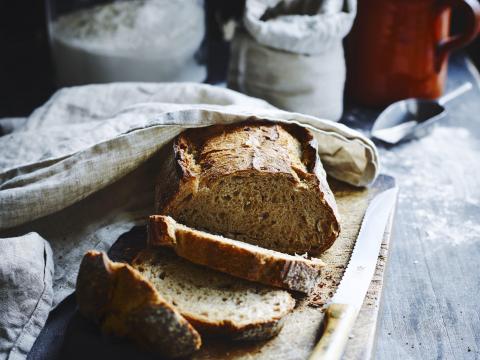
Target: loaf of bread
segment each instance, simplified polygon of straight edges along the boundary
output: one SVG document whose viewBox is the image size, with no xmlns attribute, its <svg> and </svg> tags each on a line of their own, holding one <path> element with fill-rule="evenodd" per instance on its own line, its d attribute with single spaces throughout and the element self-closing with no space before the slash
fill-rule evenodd
<svg viewBox="0 0 480 360">
<path fill-rule="evenodd" d="M 258 246 L 193 229 L 178 223 L 169 216 L 155 215 L 149 217 L 148 228 L 148 243 L 150 247 L 161 246 L 173 248 L 176 254 L 195 263 L 244 279 L 300 292 L 309 293 L 313 291 L 319 280 L 323 263 L 318 259 L 307 259 L 303 257 L 290 255 L 267 249 Z"/>
<path fill-rule="evenodd" d="M 227 125 L 218 125 L 197 129 L 189 129 L 178 136 L 164 153 L 164 160 L 156 189 L 156 213 L 170 216 L 182 224 L 285 253 L 318 255 L 330 247 L 339 234 L 340 228 L 335 200 L 326 180 L 326 176 L 317 153 L 317 145 L 311 133 L 302 127 L 295 125 L 253 121 Z"/>
<path fill-rule="evenodd" d="M 293 309 L 295 302 L 288 292 L 239 279 L 192 263 L 177 256 L 169 249 L 147 249 L 140 252 L 132 264 L 157 290 L 172 305 L 202 334 L 218 335 L 235 340 L 262 340 L 270 338 L 278 333 L 282 328 L 285 316 Z"/>
<path fill-rule="evenodd" d="M 187 320 L 169 303 L 158 292 L 138 271 L 126 264 L 113 262 L 109 260 L 106 254 L 90 250 L 84 257 L 79 270 L 76 288 L 76 297 L 80 313 L 94 322 L 99 323 L 104 333 L 130 338 L 147 350 L 169 358 L 185 357 L 201 347 L 201 339 L 199 334 Z"/>
</svg>

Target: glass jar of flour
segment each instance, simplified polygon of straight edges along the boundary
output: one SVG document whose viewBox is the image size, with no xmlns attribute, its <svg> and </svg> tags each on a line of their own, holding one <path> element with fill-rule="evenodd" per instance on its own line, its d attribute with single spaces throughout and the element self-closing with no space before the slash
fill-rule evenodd
<svg viewBox="0 0 480 360">
<path fill-rule="evenodd" d="M 152 82 L 175 81 L 184 81 L 203 82 L 206 77 L 206 67 L 202 59 L 202 45 L 205 34 L 205 17 L 203 0 L 124 0 L 120 1 L 82 0 L 47 0 L 47 12 L 51 49 L 56 71 L 58 86 L 65 86 L 92 83 L 102 83 L 120 81 L 145 81 Z"/>
</svg>

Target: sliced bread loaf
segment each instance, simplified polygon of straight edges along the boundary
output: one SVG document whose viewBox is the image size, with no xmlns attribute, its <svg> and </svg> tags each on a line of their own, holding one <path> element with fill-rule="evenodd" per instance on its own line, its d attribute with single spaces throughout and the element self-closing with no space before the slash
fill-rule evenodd
<svg viewBox="0 0 480 360">
<path fill-rule="evenodd" d="M 217 125 L 199 129 L 190 129 L 177 136 L 170 148 L 165 149 L 164 160 L 156 189 L 156 213 L 169 216 L 186 225 L 282 252 L 317 255 L 329 248 L 338 236 L 340 229 L 335 200 L 326 180 L 326 176 L 317 153 L 317 145 L 311 133 L 303 127 L 262 121 L 250 121 L 228 125 Z"/>
<path fill-rule="evenodd" d="M 192 263 L 177 256 L 169 249 L 149 249 L 141 251 L 132 264 L 157 290 L 167 301 L 175 306 L 182 315 L 198 329 L 201 333 L 221 335 L 237 340 L 260 340 L 269 338 L 277 334 L 283 325 L 283 319 L 294 307 L 295 301 L 288 292 L 239 279 Z"/>
<path fill-rule="evenodd" d="M 148 242 L 150 246 L 165 246 L 173 248 L 176 254 L 193 262 L 241 278 L 291 290 L 307 293 L 313 291 L 318 281 L 323 263 L 318 259 L 309 260 L 301 256 L 294 256 L 263 248 L 243 242 L 193 229 L 178 223 L 169 216 L 154 215 L 149 217 L 148 228 Z"/>
<path fill-rule="evenodd" d="M 201 336 L 184 317 L 162 297 L 149 281 L 129 265 L 110 261 L 106 254 L 90 250 L 84 257 L 79 270 L 76 288 L 76 294 L 79 310 L 84 316 L 101 325 L 102 330 L 106 333 L 122 337 L 129 337 L 147 350 L 171 358 L 187 356 L 201 347 Z"/>
</svg>

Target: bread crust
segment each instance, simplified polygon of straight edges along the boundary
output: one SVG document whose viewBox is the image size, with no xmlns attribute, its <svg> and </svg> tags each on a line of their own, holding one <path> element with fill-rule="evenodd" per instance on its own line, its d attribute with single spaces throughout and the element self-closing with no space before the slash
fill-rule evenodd
<svg viewBox="0 0 480 360">
<path fill-rule="evenodd" d="M 229 340 L 240 341 L 261 341 L 270 339 L 276 336 L 283 328 L 285 320 L 285 316 L 272 317 L 269 321 L 258 322 L 246 325 L 241 327 L 231 322 L 225 322 L 212 323 L 188 314 L 184 314 L 185 318 L 203 335 L 210 337 L 224 338 Z M 293 303 L 291 307 L 293 309 L 294 305 Z"/>
<path fill-rule="evenodd" d="M 178 136 L 164 151 L 164 162 L 156 185 L 155 200 L 155 214 L 175 216 L 175 209 L 181 207 L 183 202 L 195 195 L 199 189 L 210 186 L 218 180 L 231 175 L 260 175 L 286 178 L 295 186 L 300 183 L 308 184 L 309 190 L 323 206 L 328 222 L 320 229 L 326 236 L 322 243 L 311 241 L 305 249 L 312 255 L 318 255 L 330 247 L 339 235 L 340 229 L 338 212 L 333 194 L 328 185 L 325 172 L 318 156 L 316 140 L 307 129 L 293 124 L 275 123 L 267 121 L 248 121 L 227 125 L 216 125 L 198 129 L 189 129 Z M 269 144 L 249 144 L 248 134 L 259 129 Z M 300 143 L 301 150 L 299 155 L 295 150 L 297 146 L 285 136 L 281 136 L 285 131 Z M 223 134 L 234 134 L 229 139 L 234 139 L 232 143 L 222 142 Z"/>
<path fill-rule="evenodd" d="M 156 290 L 137 270 L 126 264 L 113 262 L 109 260 L 106 254 L 95 251 L 90 251 L 85 254 L 81 264 L 77 281 L 76 294 L 79 310 L 81 314 L 100 325 L 104 333 L 132 339 L 143 348 L 147 350 L 169 358 L 183 357 L 191 354 L 200 348 L 201 344 L 200 336 L 190 323 L 174 308 L 164 300 Z"/>
<path fill-rule="evenodd" d="M 173 248 L 178 255 L 195 263 L 244 279 L 299 292 L 308 293 L 313 291 L 319 280 L 321 273 L 321 269 L 324 265 L 319 259 L 311 260 L 298 256 L 293 256 L 265 249 L 238 241 L 214 235 L 201 231 L 195 230 L 178 223 L 170 217 L 153 215 L 149 217 L 148 228 L 148 246 L 164 246 Z"/>
</svg>

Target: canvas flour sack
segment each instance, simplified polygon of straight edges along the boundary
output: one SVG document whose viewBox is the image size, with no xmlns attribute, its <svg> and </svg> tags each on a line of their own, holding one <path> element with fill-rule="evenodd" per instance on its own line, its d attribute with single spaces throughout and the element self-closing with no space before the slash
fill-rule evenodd
<svg viewBox="0 0 480 360">
<path fill-rule="evenodd" d="M 232 44 L 228 78 L 228 86 L 233 89 L 263 99 L 280 108 L 291 111 L 303 113 L 336 121 L 341 117 L 343 106 L 343 94 L 346 72 L 342 40 L 350 31 L 356 12 L 356 0 L 325 0 L 321 1 L 305 0 L 247 0 L 242 26 L 237 29 Z"/>
</svg>

